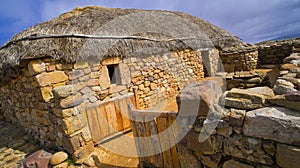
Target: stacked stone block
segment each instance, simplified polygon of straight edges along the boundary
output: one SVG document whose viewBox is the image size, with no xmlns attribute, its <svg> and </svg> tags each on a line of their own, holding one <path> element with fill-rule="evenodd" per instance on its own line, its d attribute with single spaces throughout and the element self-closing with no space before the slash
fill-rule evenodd
<svg viewBox="0 0 300 168">
<path fill-rule="evenodd" d="M 21 64 L 23 73 L 18 77 L 7 84 L 0 87 L 1 116 L 8 120 L 21 125 L 44 145 L 64 150 L 73 155 L 75 159 L 79 160 L 92 152 L 94 145 L 89 128 L 87 116 L 87 107 L 99 104 L 104 101 L 120 96 L 124 95 L 130 91 L 136 93 L 136 102 L 139 108 L 148 108 L 163 99 L 167 99 L 176 96 L 177 92 L 187 84 L 194 81 L 199 80 L 204 77 L 201 53 L 197 51 L 187 50 L 157 55 L 129 57 L 122 60 L 121 57 L 104 58 L 101 62 L 96 62 L 78 61 L 72 64 L 53 61 L 49 58 L 30 60 Z M 107 65 L 118 65 L 120 77 L 120 83 L 116 84 L 111 84 L 109 71 Z"/>
<path fill-rule="evenodd" d="M 258 52 L 255 47 L 249 47 L 247 48 L 237 48 L 239 49 L 234 48 L 229 50 L 223 51 L 220 54 L 220 55 L 225 72 L 247 71 L 248 71 L 256 69 L 258 60 Z"/>
<path fill-rule="evenodd" d="M 85 111 L 85 104 L 96 102 L 104 94 L 108 94 L 109 88 L 100 89 L 99 78 L 101 74 L 99 70 L 102 66 L 99 64 L 90 65 L 86 62 L 80 62 L 73 64 L 67 64 L 57 63 L 49 59 L 40 59 L 31 61 L 23 68 L 24 74 L 20 76 L 7 85 L 1 87 L 1 105 L 5 104 L 1 110 L 6 120 L 9 120 L 22 126 L 44 145 L 63 149 L 71 153 L 78 159 L 88 154 L 92 151 L 94 145 L 91 140 L 91 136 L 88 127 L 87 119 Z"/>
<path fill-rule="evenodd" d="M 185 50 L 183 51 L 173 52 L 160 55 L 153 55 L 142 57 L 132 57 L 124 59 L 124 63 L 127 64 L 130 72 L 131 80 L 130 87 L 130 91 L 135 93 L 137 105 L 138 109 L 146 109 L 151 107 L 159 102 L 164 99 L 168 99 L 176 96 L 179 90 L 189 83 L 201 80 L 204 76 L 204 68 L 202 62 L 202 57 L 200 51 Z"/>
<path fill-rule="evenodd" d="M 259 46 L 258 50 L 259 54 L 259 58 L 258 67 L 264 67 L 264 65 L 277 65 L 282 64 L 283 59 L 289 56 L 290 56 L 291 53 L 295 53 L 300 52 L 299 47 L 300 39 L 291 39 L 293 40 L 277 41 L 272 41 L 259 44 L 257 45 Z"/>
<path fill-rule="evenodd" d="M 300 119 L 299 112 L 290 107 L 279 107 L 274 104 L 270 104 L 269 100 L 276 97 L 271 88 L 265 87 L 258 87 L 249 89 L 233 89 L 229 92 L 225 92 L 221 98 L 220 104 L 225 106 L 217 109 L 212 116 L 220 116 L 207 121 L 208 116 L 200 116 L 198 111 L 198 117 L 194 124 L 189 126 L 191 129 L 184 139 L 177 145 L 180 153 L 183 156 L 181 161 L 182 167 L 194 164 L 197 164 L 193 167 L 246 167 L 250 168 L 259 167 L 289 167 L 294 168 L 299 167 L 300 153 L 300 127 L 299 129 Z M 218 102 L 218 99 L 207 99 L 207 104 L 215 101 Z M 198 139 L 200 134 L 206 136 L 206 139 Z M 201 98 L 205 98 L 205 94 L 201 94 Z M 200 93 L 204 93 L 206 90 L 200 90 Z M 214 107 L 218 106 L 214 103 Z"/>
</svg>

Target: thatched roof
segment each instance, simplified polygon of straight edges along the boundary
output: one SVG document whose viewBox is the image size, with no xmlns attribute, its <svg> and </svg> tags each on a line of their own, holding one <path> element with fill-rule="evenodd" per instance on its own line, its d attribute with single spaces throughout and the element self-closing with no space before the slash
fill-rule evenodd
<svg viewBox="0 0 300 168">
<path fill-rule="evenodd" d="M 230 33 L 204 20 L 181 12 L 150 10 L 123 9 L 98 7 L 94 7 L 77 8 L 54 19 L 31 27 L 15 36 L 0 48 L 0 78 L 18 76 L 19 64 L 24 61 L 37 58 L 51 57 L 55 60 L 65 62 L 74 62 L 80 59 L 87 59 L 94 58 L 101 59 L 107 56 L 120 56 L 124 57 L 136 54 L 140 55 L 143 54 L 157 53 L 188 48 L 196 49 L 216 47 L 223 48 L 245 44 L 236 37 Z"/>
</svg>

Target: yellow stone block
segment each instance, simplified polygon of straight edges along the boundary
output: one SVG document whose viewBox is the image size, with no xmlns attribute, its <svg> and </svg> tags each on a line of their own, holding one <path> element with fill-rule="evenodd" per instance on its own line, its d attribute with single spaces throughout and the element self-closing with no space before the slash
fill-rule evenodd
<svg viewBox="0 0 300 168">
<path fill-rule="evenodd" d="M 68 76 L 62 71 L 53 71 L 55 72 L 43 73 L 36 76 L 36 80 L 38 81 L 40 86 L 48 86 L 54 84 L 60 83 L 65 81 L 68 80 Z"/>
<path fill-rule="evenodd" d="M 43 98 L 45 102 L 49 102 L 50 100 L 54 98 L 52 91 L 52 87 L 45 87 L 41 88 L 41 93 Z"/>
<path fill-rule="evenodd" d="M 41 60 L 33 60 L 29 62 L 28 65 L 28 70 L 30 75 L 38 74 L 39 73 L 44 72 L 46 68 L 45 63 Z"/>
<path fill-rule="evenodd" d="M 83 69 L 88 67 L 89 66 L 87 62 L 83 61 L 79 62 L 76 62 L 74 65 L 74 69 Z"/>
<path fill-rule="evenodd" d="M 106 66 L 103 66 L 101 70 L 101 75 L 99 79 L 99 84 L 103 90 L 109 88 L 111 85 L 111 83 L 108 70 Z"/>
<path fill-rule="evenodd" d="M 112 58 L 107 58 L 102 61 L 101 63 L 102 65 L 106 65 L 119 64 L 121 62 L 121 58 L 119 57 L 110 57 Z"/>
<path fill-rule="evenodd" d="M 63 119 L 65 128 L 64 129 L 65 133 L 68 135 L 69 135 L 83 128 L 81 121 L 76 117 L 73 117 L 69 118 Z"/>
</svg>

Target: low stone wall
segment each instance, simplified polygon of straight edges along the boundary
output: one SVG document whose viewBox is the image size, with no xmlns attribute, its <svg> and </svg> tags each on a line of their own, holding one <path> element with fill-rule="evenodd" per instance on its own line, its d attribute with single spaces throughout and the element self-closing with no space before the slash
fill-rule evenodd
<svg viewBox="0 0 300 168">
<path fill-rule="evenodd" d="M 247 71 L 256 69 L 257 64 L 258 60 L 258 56 L 259 54 L 256 48 L 257 47 L 247 47 L 249 48 L 244 47 L 246 48 L 234 48 L 224 51 L 223 50 L 220 54 L 225 72 L 226 72 Z"/>
<path fill-rule="evenodd" d="M 259 54 L 258 63 L 258 67 L 264 67 L 264 65 L 278 65 L 282 63 L 283 59 L 290 55 L 291 53 L 299 51 L 295 48 L 295 46 L 298 47 L 300 43 L 300 42 L 299 38 L 298 40 L 294 39 L 296 40 L 278 41 L 268 42 L 260 44 L 259 45 L 258 50 Z"/>
<path fill-rule="evenodd" d="M 283 59 L 289 56 L 293 53 L 300 53 L 300 39 L 290 39 L 292 40 L 274 41 L 268 41 L 260 43 L 250 46 L 245 46 L 230 48 L 220 52 L 220 55 L 225 72 L 232 73 L 230 72 L 244 71 L 248 71 L 257 69 L 262 68 L 274 68 L 275 66 L 283 63 Z M 223 72 L 220 69 L 219 72 Z"/>
<path fill-rule="evenodd" d="M 245 167 L 249 168 L 260 167 L 288 167 L 295 168 L 299 166 L 300 154 L 300 118 L 299 111 L 284 107 L 280 107 L 275 104 L 269 102 L 274 99 L 277 99 L 272 89 L 265 87 L 257 87 L 248 89 L 233 89 L 229 92 L 225 92 L 221 98 L 220 102 L 209 99 L 211 95 L 220 95 L 221 92 L 216 90 L 210 94 L 206 94 L 207 90 L 199 91 L 201 100 L 210 100 L 206 102 L 202 102 L 202 106 L 214 106 L 215 110 L 212 109 L 210 116 L 210 122 L 205 121 L 206 117 L 200 116 L 190 128 L 192 128 L 185 138 L 178 144 L 178 149 L 183 161 L 181 164 L 182 167 L 187 166 L 200 167 L 204 165 L 208 167 L 216 167 L 235 168 Z M 206 109 L 199 108 L 198 114 L 205 114 Z M 199 134 L 208 138 L 199 140 Z M 184 96 L 181 96 L 181 101 L 185 101 Z M 300 102 L 292 102 L 296 104 L 300 105 Z M 221 108 L 223 103 L 224 108 Z"/>
</svg>

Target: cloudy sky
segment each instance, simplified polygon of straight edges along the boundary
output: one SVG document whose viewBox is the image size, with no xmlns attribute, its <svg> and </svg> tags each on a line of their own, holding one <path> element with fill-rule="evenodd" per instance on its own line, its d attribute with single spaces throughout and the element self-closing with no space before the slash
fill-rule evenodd
<svg viewBox="0 0 300 168">
<path fill-rule="evenodd" d="M 126 8 L 157 9 L 162 9 L 180 11 L 185 12 L 204 19 L 231 32 L 247 42 L 252 43 L 275 38 L 279 36 L 288 36 L 296 34 L 300 35 L 300 0 L 1 0 L 0 4 L 0 46 L 2 45 L 14 35 L 19 32 L 27 28 L 40 22 L 46 21 L 51 19 L 78 6 L 96 5 L 100 6 Z"/>
</svg>

